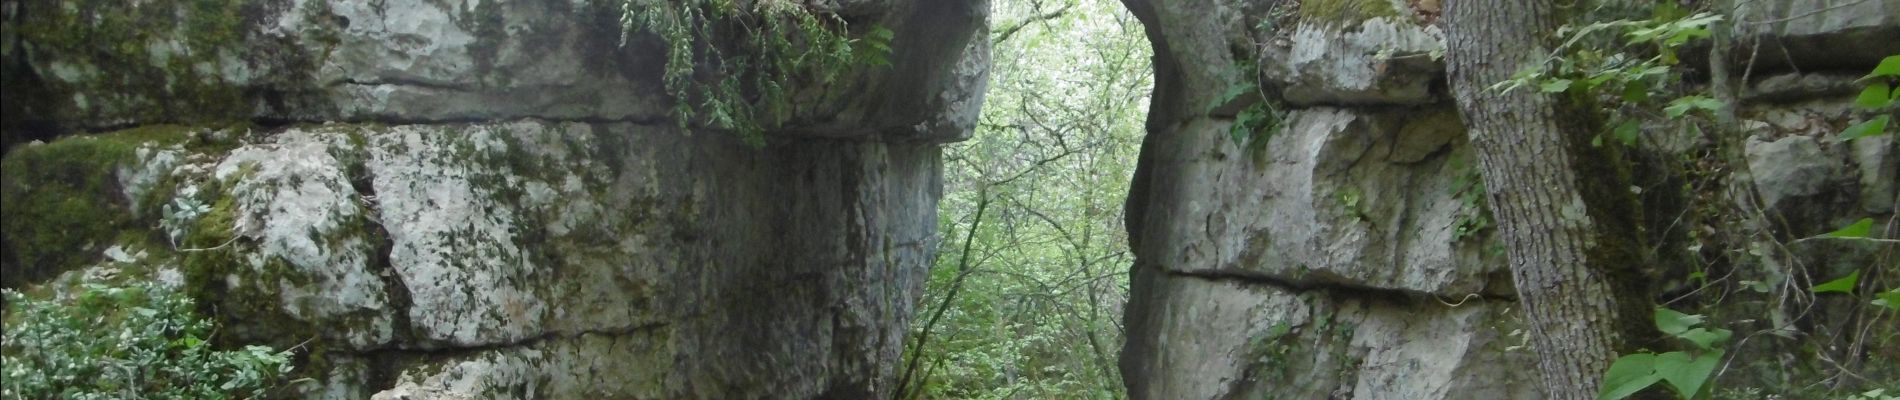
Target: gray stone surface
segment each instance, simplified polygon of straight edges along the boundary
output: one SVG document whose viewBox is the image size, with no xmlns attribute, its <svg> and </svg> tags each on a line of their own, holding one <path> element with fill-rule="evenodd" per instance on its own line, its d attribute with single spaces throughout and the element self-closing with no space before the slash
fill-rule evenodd
<svg viewBox="0 0 1900 400">
<path fill-rule="evenodd" d="M 294 396 L 341 399 L 411 396 L 430 398 L 888 398 L 895 365 L 934 251 L 941 168 L 939 144 L 968 137 L 981 107 L 989 64 L 984 1 L 846 0 L 812 5 L 850 20 L 858 34 L 875 25 L 895 32 L 888 66 L 857 65 L 832 82 L 785 82 L 797 105 L 789 124 L 768 131 L 769 145 L 754 149 L 726 131 L 680 128 L 661 83 L 664 51 L 650 33 L 635 32 L 621 45 L 619 1 L 456 0 L 371 2 L 327 0 L 108 2 L 82 10 L 74 0 L 49 0 L 43 8 L 5 2 L 8 123 L 65 131 L 242 119 L 268 128 L 164 127 L 99 135 L 85 147 L 133 146 L 135 155 L 75 167 L 115 183 L 93 187 L 113 200 L 100 219 L 124 217 L 117 240 L 69 250 L 109 259 L 62 280 L 160 275 L 214 309 L 228 339 L 310 353 Z M 181 217 L 160 207 L 181 199 L 210 211 Z M 37 190 L 8 171 L 8 196 Z M 57 147 L 23 144 L 15 155 Z"/>
<path fill-rule="evenodd" d="M 328 0 L 277 0 L 252 3 L 215 1 L 197 9 L 166 0 L 136 7 L 116 3 L 83 13 L 76 7 L 23 8 L 20 21 L 100 20 L 177 12 L 179 20 L 210 25 L 229 31 L 153 24 L 129 26 L 129 33 L 77 26 L 20 23 L 24 44 L 9 47 L 8 59 L 22 58 L 53 98 L 13 98 L 17 101 L 49 102 L 32 119 L 79 128 L 99 128 L 162 122 L 225 118 L 259 118 L 296 121 L 454 122 L 522 118 L 600 121 L 653 122 L 670 118 L 674 101 L 664 93 L 661 77 L 666 51 L 660 40 L 645 31 L 622 35 L 618 0 L 546 1 L 471 0 L 373 2 Z M 895 30 L 891 66 L 857 66 L 834 83 L 784 82 L 796 97 L 793 120 L 775 134 L 835 137 L 887 136 L 901 140 L 954 141 L 967 137 L 987 86 L 988 38 L 973 34 L 988 12 L 981 2 L 868 0 L 847 2 L 836 8 L 865 23 Z M 118 44 L 84 42 L 120 38 L 144 41 L 126 56 L 103 57 L 90 49 Z M 193 82 L 191 87 L 123 82 L 128 74 L 146 80 Z M 71 44 L 35 41 L 41 37 L 74 38 Z"/>
<path fill-rule="evenodd" d="M 462 393 L 478 398 L 632 398 L 883 397 L 924 280 L 934 243 L 940 160 L 937 145 L 815 139 L 756 150 L 726 135 L 689 135 L 670 125 L 518 120 L 494 123 L 386 126 L 334 124 L 254 132 L 229 151 L 147 143 L 147 149 L 188 152 L 181 163 L 155 156 L 133 170 L 162 169 L 171 189 L 151 191 L 146 196 L 189 199 L 217 207 L 187 224 L 231 241 L 206 248 L 177 250 L 133 240 L 107 248 L 106 262 L 71 279 L 105 280 L 129 268 L 170 271 L 188 291 L 228 313 L 218 316 L 233 338 L 325 355 L 326 364 L 303 366 L 318 378 L 298 385 L 304 396 L 355 399 L 380 390 L 361 367 L 400 377 L 404 390 Z"/>
<path fill-rule="evenodd" d="M 1284 100 L 1295 105 L 1416 105 L 1434 101 L 1430 86 L 1433 78 L 1443 72 L 1437 59 L 1443 52 L 1444 38 L 1439 26 L 1419 25 L 1402 18 L 1382 17 L 1364 21 L 1354 28 L 1342 28 L 1335 24 L 1303 23 L 1293 29 L 1284 46 L 1264 46 L 1263 72 L 1269 80 L 1280 81 Z"/>
<path fill-rule="evenodd" d="M 1823 150 L 1818 139 L 1806 136 L 1792 136 L 1770 141 L 1755 138 L 1747 142 L 1746 152 L 1755 187 L 1765 209 L 1780 210 L 1799 203 L 1802 199 L 1823 193 L 1840 173 L 1843 166 L 1832 156 Z"/>
<path fill-rule="evenodd" d="M 1891 38 L 1900 37 L 1900 0 L 1764 0 L 1736 2 L 1736 34 L 1743 47 L 1733 52 L 1740 62 L 1754 61 L 1759 68 L 1772 69 L 1794 68 L 1804 72 L 1829 69 L 1865 72 L 1885 56 L 1900 53 L 1900 42 Z M 1757 51 L 1752 46 L 1755 40 L 1760 40 L 1759 56 L 1752 60 L 1744 58 Z"/>
<path fill-rule="evenodd" d="M 1469 186 L 1474 162 L 1458 117 L 1439 86 L 1441 36 L 1417 3 L 1349 0 L 1302 3 L 1278 9 L 1273 1 L 1128 1 L 1157 44 L 1157 93 L 1129 205 L 1129 228 L 1136 256 L 1121 364 L 1132 397 L 1151 399 L 1311 398 L 1539 398 L 1535 362 L 1516 323 L 1510 275 L 1484 221 L 1482 188 Z M 1742 34 L 1792 48 L 1802 74 L 1776 65 L 1783 51 L 1765 47 L 1756 82 L 1745 87 L 1741 113 L 1750 136 L 1745 149 L 1713 148 L 1729 141 L 1671 123 L 1645 124 L 1644 140 L 1630 156 L 1646 200 L 1643 216 L 1622 215 L 1648 225 L 1660 243 L 1701 243 L 1681 225 L 1730 223 L 1723 215 L 1701 216 L 1679 209 L 1684 196 L 1704 195 L 1683 188 L 1681 160 L 1714 160 L 1727 149 L 1742 155 L 1754 173 L 1736 192 L 1757 191 L 1772 221 L 1742 220 L 1711 229 L 1795 238 L 1825 232 L 1858 218 L 1892 219 L 1893 145 L 1887 138 L 1844 144 L 1834 139 L 1840 128 L 1869 115 L 1846 107 L 1871 61 L 1822 52 L 1889 55 L 1895 42 L 1876 35 L 1899 27 L 1892 1 L 1832 2 L 1797 0 L 1753 3 L 1757 19 L 1804 15 L 1818 19 L 1756 25 Z M 1286 124 L 1262 145 L 1235 143 L 1227 133 L 1235 112 L 1263 98 L 1220 99 L 1226 89 L 1248 78 L 1231 71 L 1250 61 L 1261 67 L 1262 84 L 1287 114 Z M 1862 265 L 1873 259 L 1868 249 L 1817 248 L 1794 255 L 1813 265 Z M 1721 195 L 1693 200 L 1721 210 L 1752 209 Z M 1659 275 L 1686 276 L 1691 266 L 1659 259 Z"/>
<path fill-rule="evenodd" d="M 1896 212 L 1896 203 L 1900 203 L 1900 161 L 1900 151 L 1892 135 L 1859 139 L 1852 143 L 1853 159 L 1859 174 L 1859 181 L 1861 192 L 1860 204 L 1863 211 L 1875 214 Z"/>
<path fill-rule="evenodd" d="M 1511 311 L 1515 301 L 1471 298 L 1453 302 L 1423 298 L 1365 296 L 1326 290 L 1291 289 L 1269 281 L 1177 275 L 1145 276 L 1148 311 L 1130 315 L 1145 320 L 1129 322 L 1144 329 L 1130 332 L 1130 348 L 1147 356 L 1129 361 L 1125 370 L 1143 378 L 1128 382 L 1133 398 L 1395 398 L 1402 399 L 1535 398 L 1536 371 L 1525 367 L 1533 356 L 1522 345 L 1525 335 Z"/>
<path fill-rule="evenodd" d="M 1260 15 L 1234 16 L 1224 12 L 1249 9 L 1244 3 L 1205 1 L 1133 1 L 1131 6 L 1157 42 L 1157 94 L 1129 207 L 1129 227 L 1137 258 L 1126 316 L 1127 339 L 1120 364 L 1132 397 L 1142 399 L 1318 398 L 1535 398 L 1536 378 L 1523 350 L 1506 351 L 1518 333 L 1508 311 L 1515 303 L 1501 257 L 1492 252 L 1478 188 L 1457 184 L 1475 177 L 1457 114 L 1431 87 L 1442 39 L 1435 29 L 1406 18 L 1379 17 L 1356 20 L 1298 20 L 1262 37 L 1291 39 L 1267 44 L 1253 60 L 1234 60 L 1233 48 L 1252 48 L 1255 39 L 1223 32 L 1244 32 Z M 1242 62 L 1259 62 L 1267 86 L 1280 88 L 1287 122 L 1264 143 L 1240 145 L 1229 137 L 1232 116 L 1206 109 L 1240 107 L 1217 97 L 1238 79 L 1225 67 Z M 1356 1 L 1336 4 L 1360 11 L 1379 6 Z"/>
</svg>

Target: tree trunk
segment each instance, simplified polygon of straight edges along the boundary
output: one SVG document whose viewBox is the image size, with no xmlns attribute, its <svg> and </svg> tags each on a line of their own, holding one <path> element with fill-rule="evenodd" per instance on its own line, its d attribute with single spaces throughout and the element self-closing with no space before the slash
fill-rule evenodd
<svg viewBox="0 0 1900 400">
<path fill-rule="evenodd" d="M 1609 145 L 1593 149 L 1588 140 L 1595 132 L 1590 110 L 1538 92 L 1533 86 L 1504 93 L 1488 89 L 1526 66 L 1543 61 L 1556 43 L 1557 9 L 1550 0 L 1453 0 L 1448 5 L 1446 19 L 1448 46 L 1446 55 L 1453 93 L 1464 117 L 1478 160 L 1491 211 L 1497 222 L 1544 379 L 1547 399 L 1592 399 L 1596 395 L 1602 374 L 1617 354 L 1619 340 L 1630 325 L 1633 312 L 1617 308 L 1618 295 L 1632 293 L 1617 285 L 1625 270 L 1642 266 L 1637 234 L 1640 211 L 1627 187 L 1627 173 L 1617 167 Z M 1623 297 L 1628 306 L 1647 307 L 1641 298 Z"/>
</svg>

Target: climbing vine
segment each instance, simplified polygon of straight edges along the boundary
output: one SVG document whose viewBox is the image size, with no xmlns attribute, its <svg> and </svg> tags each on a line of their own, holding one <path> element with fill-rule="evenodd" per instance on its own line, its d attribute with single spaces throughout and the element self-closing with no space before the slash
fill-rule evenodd
<svg viewBox="0 0 1900 400">
<path fill-rule="evenodd" d="M 622 47 L 638 32 L 656 35 L 667 49 L 663 80 L 666 91 L 675 99 L 674 113 L 683 129 L 698 121 L 714 128 L 733 130 L 749 145 L 764 146 L 764 130 L 782 125 L 793 117 L 793 83 L 831 83 L 855 65 L 889 66 L 888 57 L 893 31 L 875 26 L 865 31 L 860 38 L 852 38 L 846 20 L 791 0 L 624 0 L 622 4 Z"/>
</svg>

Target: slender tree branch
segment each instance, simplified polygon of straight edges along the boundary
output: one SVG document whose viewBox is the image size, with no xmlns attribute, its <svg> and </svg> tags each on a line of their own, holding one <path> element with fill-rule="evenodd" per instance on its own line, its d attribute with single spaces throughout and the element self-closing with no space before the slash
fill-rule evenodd
<svg viewBox="0 0 1900 400">
<path fill-rule="evenodd" d="M 969 257 L 972 251 L 975 235 L 991 202 L 986 185 L 977 187 L 979 199 L 971 226 L 966 233 L 957 269 L 958 273 L 951 285 L 950 289 L 923 328 L 918 334 L 918 338 L 912 350 L 912 356 L 903 373 L 893 394 L 898 398 L 903 398 L 919 363 L 924 356 L 923 350 L 932 330 L 944 315 L 960 291 L 964 282 L 971 271 Z"/>
<path fill-rule="evenodd" d="M 1006 41 L 1022 29 L 1031 24 L 1061 17 L 1063 15 L 1074 6 L 1074 2 L 1065 5 L 1061 8 L 1047 13 L 1037 14 L 1004 28 L 992 32 L 992 43 L 1000 43 Z"/>
</svg>

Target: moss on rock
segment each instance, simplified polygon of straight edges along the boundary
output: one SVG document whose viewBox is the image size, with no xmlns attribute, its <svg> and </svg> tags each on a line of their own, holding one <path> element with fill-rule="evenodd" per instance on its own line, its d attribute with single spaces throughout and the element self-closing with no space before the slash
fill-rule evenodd
<svg viewBox="0 0 1900 400">
<path fill-rule="evenodd" d="M 152 125 L 95 135 L 69 137 L 49 143 L 12 148 L 0 162 L 0 250 L 0 267 L 4 267 L 6 288 L 43 280 L 99 260 L 100 251 L 131 234 L 162 240 L 163 234 L 154 229 L 160 216 L 154 213 L 175 196 L 178 184 L 170 175 L 169 164 L 157 163 L 156 182 L 127 182 L 129 175 L 140 174 L 150 150 L 214 153 L 228 151 L 235 142 L 212 140 L 218 131 L 228 134 L 244 131 L 248 126 L 202 127 L 174 125 Z"/>
<path fill-rule="evenodd" d="M 1376 18 L 1401 16 L 1391 0 L 1303 0 L 1297 10 L 1302 21 L 1344 27 L 1356 26 L 1364 21 Z"/>
<path fill-rule="evenodd" d="M 94 118 L 117 120 L 192 122 L 237 118 L 246 114 L 242 90 L 221 77 L 227 59 L 233 59 L 245 34 L 241 2 L 233 0 L 156 0 L 136 2 L 113 0 L 42 0 L 20 7 L 22 14 L 11 30 L 20 38 L 20 48 L 11 50 L 8 56 L 27 59 L 36 68 L 8 68 L 8 82 L 41 82 L 34 92 L 47 98 L 11 98 L 41 104 L 51 121 L 70 121 Z M 21 76 L 36 73 L 37 79 Z"/>
<path fill-rule="evenodd" d="M 74 137 L 42 145 L 15 148 L 0 160 L 0 248 L 5 250 L 0 262 L 5 287 L 17 287 L 23 283 L 42 280 L 96 261 L 100 251 L 134 222 L 130 205 L 125 201 L 117 173 L 121 168 L 137 162 L 137 149 L 146 144 L 173 143 L 185 140 L 184 128 L 173 126 L 157 126 L 94 136 Z"/>
</svg>

